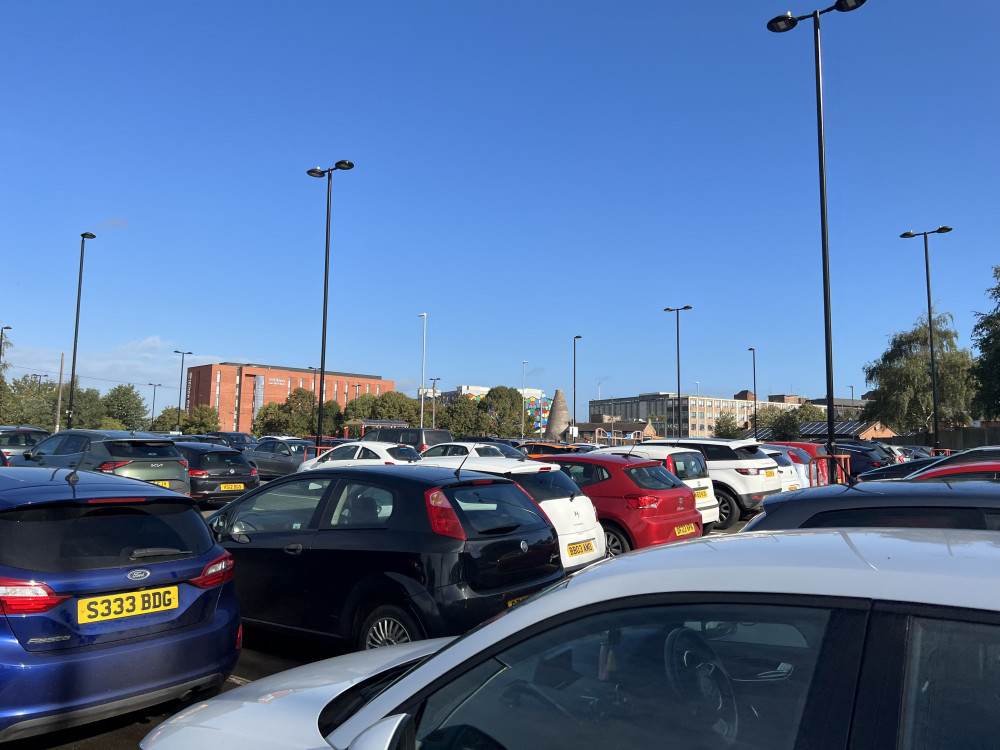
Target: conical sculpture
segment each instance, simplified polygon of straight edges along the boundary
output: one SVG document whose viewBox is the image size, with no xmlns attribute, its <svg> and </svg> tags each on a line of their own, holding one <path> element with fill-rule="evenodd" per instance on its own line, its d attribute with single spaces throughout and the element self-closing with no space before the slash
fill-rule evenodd
<svg viewBox="0 0 1000 750">
<path fill-rule="evenodd" d="M 566 400 L 563 391 L 557 388 L 551 404 L 546 428 L 544 434 L 545 439 L 551 441 L 564 441 L 567 435 L 570 424 L 570 416 Z"/>
</svg>

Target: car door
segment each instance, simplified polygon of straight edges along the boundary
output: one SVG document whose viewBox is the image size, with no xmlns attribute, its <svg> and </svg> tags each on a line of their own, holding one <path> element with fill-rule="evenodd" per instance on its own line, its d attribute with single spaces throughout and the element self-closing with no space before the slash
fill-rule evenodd
<svg viewBox="0 0 1000 750">
<path fill-rule="evenodd" d="M 302 627 L 306 607 L 308 552 L 312 545 L 324 499 L 333 480 L 306 472 L 287 480 L 269 483 L 259 490 L 233 502 L 235 507 L 226 512 L 222 544 L 236 559 L 236 586 L 243 616 L 248 619 L 281 626 Z"/>
<path fill-rule="evenodd" d="M 249 458 L 256 467 L 261 475 L 272 475 L 272 468 L 270 458 L 270 454 L 274 444 L 274 440 L 264 440 L 255 448 L 250 453 Z"/>
<path fill-rule="evenodd" d="M 591 500 L 600 518 L 613 518 L 620 521 L 622 516 L 617 510 L 613 495 L 609 496 L 602 484 L 611 478 L 610 472 L 598 464 L 587 462 L 559 461 L 560 468 Z"/>
<path fill-rule="evenodd" d="M 58 434 L 47 438 L 31 449 L 27 454 L 26 464 L 30 465 L 45 466 L 60 466 L 56 457 L 58 448 L 67 436 Z"/>
<path fill-rule="evenodd" d="M 71 434 L 66 436 L 65 440 L 59 445 L 54 454 L 48 456 L 42 465 L 57 466 L 67 468 L 76 468 L 81 459 L 84 458 L 84 465 L 80 467 L 83 471 L 97 464 L 93 461 L 88 461 L 89 456 L 84 456 L 84 452 L 88 450 L 91 441 L 86 435 Z"/>
</svg>

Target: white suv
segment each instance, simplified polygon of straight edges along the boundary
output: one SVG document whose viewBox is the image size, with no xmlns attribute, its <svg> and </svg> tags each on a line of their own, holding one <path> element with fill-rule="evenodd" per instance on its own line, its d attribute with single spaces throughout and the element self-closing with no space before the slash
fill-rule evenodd
<svg viewBox="0 0 1000 750">
<path fill-rule="evenodd" d="M 720 517 L 716 529 L 727 529 L 743 517 L 753 516 L 766 498 L 781 491 L 781 479 L 778 474 L 776 462 L 761 451 L 760 442 L 750 439 L 729 440 L 717 438 L 662 438 L 645 442 L 640 445 L 673 445 L 697 449 L 705 456 L 710 472 L 714 491 L 719 503 Z"/>
<path fill-rule="evenodd" d="M 617 446 L 598 448 L 590 453 L 595 454 L 610 454 L 624 456 L 634 456 L 659 461 L 665 468 L 676 476 L 695 492 L 696 508 L 702 514 L 703 535 L 707 535 L 720 520 L 720 505 L 716 497 L 705 458 L 696 448 L 653 444 L 647 442 L 629 446 Z"/>
</svg>

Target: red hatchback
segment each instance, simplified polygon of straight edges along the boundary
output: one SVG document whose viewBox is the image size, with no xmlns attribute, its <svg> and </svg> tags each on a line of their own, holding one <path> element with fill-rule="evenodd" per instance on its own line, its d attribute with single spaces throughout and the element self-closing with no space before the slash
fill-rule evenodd
<svg viewBox="0 0 1000 750">
<path fill-rule="evenodd" d="M 593 502 L 605 533 L 608 553 L 614 555 L 639 548 L 702 536 L 702 518 L 696 507 L 694 491 L 667 470 L 657 461 L 613 455 L 568 454 L 545 456 L 545 462 L 558 464 Z"/>
</svg>

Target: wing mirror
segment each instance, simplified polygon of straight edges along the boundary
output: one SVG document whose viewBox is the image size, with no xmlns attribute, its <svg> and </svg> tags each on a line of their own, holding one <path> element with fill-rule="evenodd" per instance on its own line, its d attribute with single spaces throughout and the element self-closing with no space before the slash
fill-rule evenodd
<svg viewBox="0 0 1000 750">
<path fill-rule="evenodd" d="M 349 750 L 414 750 L 416 746 L 413 717 L 408 714 L 399 714 L 384 718 L 358 735 L 349 746 Z"/>
</svg>

